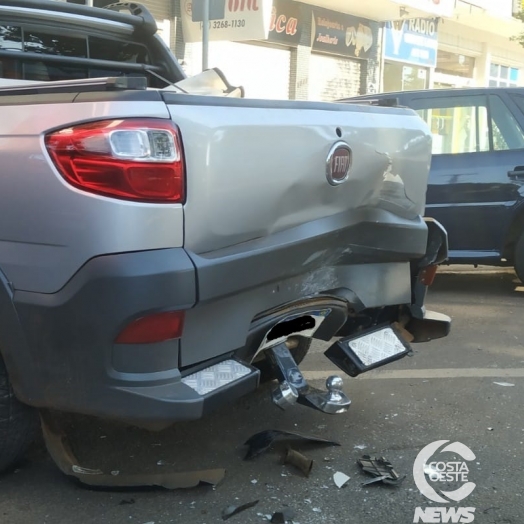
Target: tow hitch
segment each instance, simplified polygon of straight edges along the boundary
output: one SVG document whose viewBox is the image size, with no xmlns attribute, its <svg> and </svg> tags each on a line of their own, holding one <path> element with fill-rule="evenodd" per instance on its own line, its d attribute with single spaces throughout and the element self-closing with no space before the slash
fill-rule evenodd
<svg viewBox="0 0 524 524">
<path fill-rule="evenodd" d="M 284 410 L 298 403 L 318 410 L 328 414 L 346 413 L 351 403 L 350 399 L 343 393 L 343 380 L 337 376 L 330 376 L 326 382 L 327 391 L 320 390 L 309 385 L 300 371 L 289 349 L 293 347 L 294 339 L 289 339 L 267 349 L 267 353 L 280 383 L 278 388 L 272 392 L 273 402 L 279 407 Z"/>
<path fill-rule="evenodd" d="M 300 371 L 290 351 L 296 342 L 292 337 L 287 340 L 265 350 L 279 382 L 279 386 L 272 392 L 272 400 L 279 407 L 284 410 L 298 403 L 318 410 L 328 414 L 337 414 L 347 412 L 351 402 L 343 390 L 343 381 L 341 377 L 332 374 L 326 381 L 326 391 L 320 390 L 309 385 Z M 327 358 L 349 376 L 355 377 L 363 373 L 390 363 L 412 354 L 412 348 L 405 338 L 402 329 L 395 324 L 384 324 L 369 330 L 363 331 L 337 341 L 324 353 Z"/>
</svg>

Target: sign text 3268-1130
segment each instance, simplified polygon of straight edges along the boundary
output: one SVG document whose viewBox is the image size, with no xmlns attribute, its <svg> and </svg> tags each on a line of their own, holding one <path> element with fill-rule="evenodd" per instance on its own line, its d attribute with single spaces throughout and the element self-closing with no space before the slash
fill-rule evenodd
<svg viewBox="0 0 524 524">
<path fill-rule="evenodd" d="M 245 19 L 241 19 L 237 20 L 230 20 L 232 21 L 224 20 L 209 21 L 209 29 L 226 29 L 240 27 L 245 27 L 246 22 Z M 200 22 L 200 29 L 203 29 L 203 24 L 204 23 Z"/>
</svg>

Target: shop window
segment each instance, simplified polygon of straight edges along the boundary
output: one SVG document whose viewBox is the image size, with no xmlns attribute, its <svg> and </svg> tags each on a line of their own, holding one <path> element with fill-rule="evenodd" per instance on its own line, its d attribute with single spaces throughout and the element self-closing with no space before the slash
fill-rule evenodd
<svg viewBox="0 0 524 524">
<path fill-rule="evenodd" d="M 466 78 L 472 78 L 474 73 L 475 63 L 475 58 L 464 55 L 438 50 L 437 57 L 437 63 L 436 72 L 453 76 L 458 76 Z"/>
<path fill-rule="evenodd" d="M 414 100 L 411 105 L 428 124 L 431 130 L 433 142 L 433 155 L 444 154 L 478 153 L 493 150 L 509 150 L 524 149 L 524 132 L 500 97 L 491 95 L 488 102 L 488 97 L 482 96 L 463 97 L 433 98 L 418 101 Z"/>
<path fill-rule="evenodd" d="M 490 66 L 490 72 L 489 87 L 517 87 L 519 79 L 519 69 L 492 63 Z"/>
<path fill-rule="evenodd" d="M 428 88 L 428 69 L 423 67 L 413 66 L 395 62 L 385 62 L 384 69 L 384 92 L 406 91 L 417 90 L 422 90 Z"/>
</svg>

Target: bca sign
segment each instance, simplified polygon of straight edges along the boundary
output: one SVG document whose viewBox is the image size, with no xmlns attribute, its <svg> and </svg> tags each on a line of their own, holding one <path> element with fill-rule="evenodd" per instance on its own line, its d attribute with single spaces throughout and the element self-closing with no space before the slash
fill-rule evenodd
<svg viewBox="0 0 524 524">
<path fill-rule="evenodd" d="M 272 12 L 272 0 L 225 0 L 225 17 L 221 20 L 213 20 L 209 22 L 209 41 L 221 41 L 264 40 L 268 38 Z M 182 26 L 185 43 L 202 42 L 202 22 L 192 22 L 192 10 L 193 0 L 182 0 Z"/>
</svg>

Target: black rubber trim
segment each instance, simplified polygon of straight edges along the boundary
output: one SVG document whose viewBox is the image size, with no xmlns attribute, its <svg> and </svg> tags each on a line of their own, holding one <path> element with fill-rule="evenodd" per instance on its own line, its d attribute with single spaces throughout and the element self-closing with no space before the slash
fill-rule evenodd
<svg viewBox="0 0 524 524">
<path fill-rule="evenodd" d="M 212 96 L 191 95 L 166 92 L 161 93 L 167 105 L 217 106 L 239 108 L 282 109 L 297 110 L 295 109 L 338 112 L 355 113 L 361 113 L 365 112 L 374 113 L 404 114 L 415 111 L 403 108 L 387 107 L 365 105 L 347 104 L 343 103 L 285 100 L 273 100 L 242 98 L 235 98 Z"/>
<path fill-rule="evenodd" d="M 75 103 L 94 102 L 126 102 L 130 101 L 137 102 L 161 102 L 162 100 L 159 92 L 154 90 L 150 90 L 146 91 L 102 91 L 84 92 L 77 94 L 74 100 Z"/>
<path fill-rule="evenodd" d="M 14 95 L 10 93 L 0 93 L 0 106 L 6 106 L 21 105 L 23 106 L 49 104 L 97 102 L 155 102 L 162 101 L 159 93 L 155 91 L 102 91 L 84 92 L 80 93 L 76 89 L 75 92 L 71 92 L 36 94 Z M 65 91 L 70 91 L 66 88 Z"/>
</svg>

